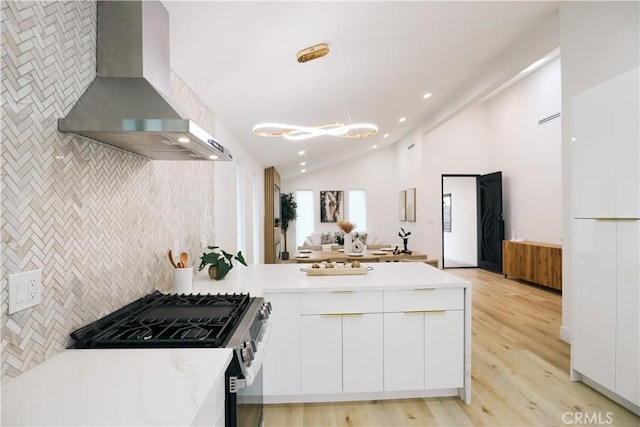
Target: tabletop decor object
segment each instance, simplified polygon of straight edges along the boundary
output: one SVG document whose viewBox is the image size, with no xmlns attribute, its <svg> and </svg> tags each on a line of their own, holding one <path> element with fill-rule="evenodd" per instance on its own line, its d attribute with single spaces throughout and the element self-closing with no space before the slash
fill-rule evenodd
<svg viewBox="0 0 640 427">
<path fill-rule="evenodd" d="M 235 256 L 221 249 L 217 246 L 208 246 L 207 248 L 212 252 L 204 253 L 201 257 L 201 262 L 198 270 L 201 271 L 205 266 L 209 265 L 208 273 L 211 279 L 222 280 L 233 267 L 232 259 L 236 259 L 240 263 L 246 266 L 248 266 L 240 250 Z"/>
<path fill-rule="evenodd" d="M 318 263 L 313 263 L 310 268 L 302 268 L 299 270 L 304 272 L 309 276 L 324 276 L 347 275 L 363 275 L 368 273 L 366 272 L 373 270 L 373 266 L 363 266 L 359 261 L 345 262 L 344 263 L 338 262 L 330 262 L 325 261 Z"/>
<path fill-rule="evenodd" d="M 348 221 L 341 220 L 337 222 L 338 227 L 344 232 L 344 249 L 345 253 L 352 253 L 352 247 L 353 237 L 351 233 L 356 228 L 355 224 Z"/>
<path fill-rule="evenodd" d="M 402 253 L 411 255 L 410 254 L 413 252 L 408 250 L 408 238 L 411 234 L 411 232 L 405 232 L 404 228 L 399 229 L 402 230 L 397 235 L 403 239 L 403 243 L 404 249 L 402 250 L 398 250 L 397 246 L 395 250 L 394 249 L 394 254 L 398 254 Z"/>
<path fill-rule="evenodd" d="M 353 241 L 352 246 L 352 253 L 359 254 L 363 253 L 365 250 L 365 245 L 359 238 L 355 238 Z"/>
</svg>

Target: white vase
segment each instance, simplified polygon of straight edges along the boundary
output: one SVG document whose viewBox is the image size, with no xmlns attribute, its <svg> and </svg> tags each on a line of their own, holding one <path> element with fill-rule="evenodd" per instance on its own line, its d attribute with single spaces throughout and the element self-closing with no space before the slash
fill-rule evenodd
<svg viewBox="0 0 640 427">
<path fill-rule="evenodd" d="M 352 245 L 353 237 L 351 233 L 345 233 L 344 236 L 344 252 L 347 253 L 352 253 Z"/>
<path fill-rule="evenodd" d="M 359 254 L 364 253 L 365 249 L 365 246 L 359 238 L 355 238 L 357 239 L 353 240 L 352 247 L 352 251 L 353 253 L 357 253 Z"/>
</svg>

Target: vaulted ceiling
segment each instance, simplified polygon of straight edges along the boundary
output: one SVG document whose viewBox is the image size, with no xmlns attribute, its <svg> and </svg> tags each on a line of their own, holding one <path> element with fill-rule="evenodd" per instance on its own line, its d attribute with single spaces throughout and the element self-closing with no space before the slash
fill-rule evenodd
<svg viewBox="0 0 640 427">
<path fill-rule="evenodd" d="M 313 171 L 344 159 L 395 143 L 418 125 L 467 101 L 461 95 L 478 83 L 478 78 L 505 62 L 501 57 L 557 12 L 558 2 L 529 1 L 499 2 L 419 1 L 292 2 L 164 1 L 171 20 L 171 67 L 204 101 L 228 130 L 264 167 L 275 166 L 284 178 L 294 176 L 302 170 Z M 354 123 L 371 122 L 378 126 L 379 132 L 372 137 L 356 139 L 325 136 L 299 141 L 256 136 L 252 129 L 256 123 L 277 121 L 306 126 L 312 126 L 346 120 Z M 297 51 L 319 43 L 327 43 L 331 51 L 326 57 L 301 64 L 296 61 Z M 494 80 L 485 88 L 487 93 L 496 88 Z M 529 63 L 523 63 L 514 68 L 520 70 Z M 503 75 L 505 82 L 514 75 Z M 433 94 L 427 99 L 422 98 L 425 93 Z"/>
</svg>

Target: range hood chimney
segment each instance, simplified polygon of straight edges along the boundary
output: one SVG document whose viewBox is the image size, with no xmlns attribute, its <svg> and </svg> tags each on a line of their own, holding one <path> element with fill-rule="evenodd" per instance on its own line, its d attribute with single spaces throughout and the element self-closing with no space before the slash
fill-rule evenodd
<svg viewBox="0 0 640 427">
<path fill-rule="evenodd" d="M 206 132 L 192 121 L 181 118 L 165 99 L 170 97 L 169 14 L 159 1 L 97 1 L 97 76 L 65 118 L 58 120 L 58 131 L 72 133 L 114 146 L 152 159 L 163 160 L 232 160 L 231 153 Z"/>
</svg>

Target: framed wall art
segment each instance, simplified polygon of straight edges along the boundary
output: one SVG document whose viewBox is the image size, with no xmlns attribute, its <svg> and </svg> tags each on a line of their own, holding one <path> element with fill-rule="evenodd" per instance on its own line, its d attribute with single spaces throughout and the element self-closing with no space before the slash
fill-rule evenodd
<svg viewBox="0 0 640 427">
<path fill-rule="evenodd" d="M 344 191 L 320 191 L 320 217 L 322 223 L 334 223 L 343 219 L 344 199 Z"/>
<path fill-rule="evenodd" d="M 399 220 L 402 221 L 406 221 L 406 190 L 403 190 L 399 192 Z"/>
<path fill-rule="evenodd" d="M 407 221 L 412 222 L 416 221 L 416 188 L 411 188 L 406 191 L 406 217 Z"/>
</svg>

